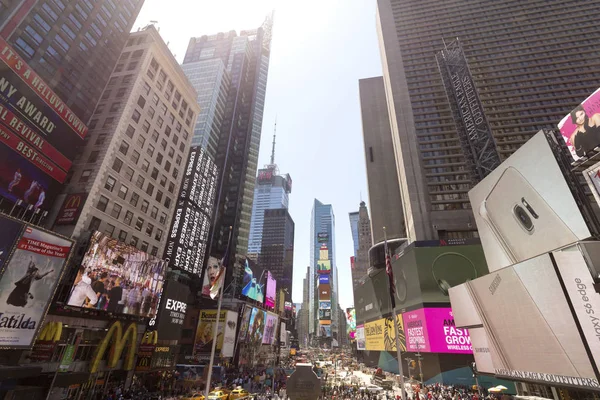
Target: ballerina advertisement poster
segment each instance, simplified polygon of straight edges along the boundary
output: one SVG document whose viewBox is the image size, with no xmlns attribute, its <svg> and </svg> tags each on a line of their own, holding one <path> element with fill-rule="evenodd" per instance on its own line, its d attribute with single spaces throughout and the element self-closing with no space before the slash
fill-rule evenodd
<svg viewBox="0 0 600 400">
<path fill-rule="evenodd" d="M 17 348 L 27 348 L 31 346 L 41 325 L 54 292 L 72 247 L 72 241 L 32 227 L 27 226 L 23 234 L 17 243 L 17 247 L 8 263 L 0 280 L 0 347 Z"/>
</svg>

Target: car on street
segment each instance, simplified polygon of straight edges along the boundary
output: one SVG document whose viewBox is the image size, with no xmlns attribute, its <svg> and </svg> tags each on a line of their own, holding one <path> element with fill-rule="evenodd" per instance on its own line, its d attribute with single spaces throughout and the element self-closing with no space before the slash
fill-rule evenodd
<svg viewBox="0 0 600 400">
<path fill-rule="evenodd" d="M 205 398 L 204 394 L 198 393 L 192 393 L 191 395 L 182 397 L 182 400 L 205 400 Z"/>
<path fill-rule="evenodd" d="M 225 390 L 221 389 L 222 390 L 215 390 L 210 392 L 208 396 L 208 400 L 228 400 L 229 396 L 229 392 Z"/>
<path fill-rule="evenodd" d="M 229 400 L 234 400 L 246 398 L 250 396 L 250 393 L 246 390 L 239 387 L 233 390 L 232 390 L 229 396 Z"/>
</svg>

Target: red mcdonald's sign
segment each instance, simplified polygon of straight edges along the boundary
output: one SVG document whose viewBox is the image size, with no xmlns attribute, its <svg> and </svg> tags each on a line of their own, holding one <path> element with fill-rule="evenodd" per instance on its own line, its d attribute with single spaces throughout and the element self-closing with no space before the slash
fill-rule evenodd
<svg viewBox="0 0 600 400">
<path fill-rule="evenodd" d="M 87 197 L 87 193 L 77 193 L 75 194 L 68 194 L 65 199 L 62 205 L 58 215 L 55 221 L 55 225 L 69 225 L 75 223 L 80 213 L 85 202 Z"/>
</svg>

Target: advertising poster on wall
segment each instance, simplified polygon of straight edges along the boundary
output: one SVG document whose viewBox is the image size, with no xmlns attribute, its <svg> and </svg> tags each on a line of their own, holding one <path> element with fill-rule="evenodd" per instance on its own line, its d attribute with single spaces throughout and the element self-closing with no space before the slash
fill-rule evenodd
<svg viewBox="0 0 600 400">
<path fill-rule="evenodd" d="M 331 301 L 320 301 L 319 304 L 319 309 L 331 309 Z"/>
<path fill-rule="evenodd" d="M 117 240 L 101 232 L 96 231 L 92 234 L 89 245 L 78 273 L 74 282 L 71 294 L 68 300 L 68 306 L 92 308 L 109 312 L 133 315 L 152 318 L 156 316 L 159 301 L 163 288 L 167 264 L 164 260 L 160 259 Z"/>
<path fill-rule="evenodd" d="M 329 309 L 319 309 L 319 319 L 322 320 L 330 320 L 331 318 L 331 310 Z"/>
<path fill-rule="evenodd" d="M 257 345 L 261 345 L 264 331 L 266 316 L 266 312 L 257 308 L 253 308 L 250 318 L 248 332 L 246 342 Z"/>
<path fill-rule="evenodd" d="M 267 281 L 265 305 L 267 307 L 274 308 L 275 304 L 276 290 L 276 281 L 273 277 L 270 271 L 267 271 Z"/>
<path fill-rule="evenodd" d="M 13 219 L 2 216 L 0 216 L 0 225 L 3 229 L 0 229 L 0 277 L 5 264 L 5 263 L 9 258 L 14 247 L 21 234 L 24 224 Z"/>
<path fill-rule="evenodd" d="M 7 264 L 0 281 L 0 346 L 10 348 L 25 348 L 30 347 L 40 327 L 71 250 L 72 245 L 71 241 L 31 227 L 27 226 L 18 242 L 17 247 Z"/>
<path fill-rule="evenodd" d="M 364 328 L 365 342 L 366 350 L 385 350 L 384 338 L 383 334 L 384 324 L 384 319 L 380 319 L 378 320 L 369 322 L 364 324 Z"/>
<path fill-rule="evenodd" d="M 365 330 L 364 325 L 357 325 L 356 334 L 357 351 L 358 350 L 366 350 Z"/>
<path fill-rule="evenodd" d="M 211 286 L 215 284 L 218 278 L 221 273 L 225 273 L 225 269 L 222 264 L 222 260 L 216 257 L 210 256 L 208 259 L 205 272 L 203 280 L 202 293 L 203 296 L 210 296 L 211 290 Z"/>
<path fill-rule="evenodd" d="M 329 260 L 318 260 L 317 265 L 317 270 L 319 274 L 327 274 L 331 272 L 331 261 Z"/>
<path fill-rule="evenodd" d="M 211 353 L 213 340 L 214 326 L 216 322 L 217 310 L 200 310 L 196 332 L 194 346 L 196 354 L 201 353 Z M 217 336 L 216 350 L 219 351 L 223 348 L 223 341 L 226 315 L 227 311 L 226 310 L 222 310 L 220 315 Z"/>
<path fill-rule="evenodd" d="M 405 331 L 407 352 L 431 352 L 430 347 L 425 314 L 424 309 L 413 310 L 402 314 Z"/>
<path fill-rule="evenodd" d="M 278 319 L 277 315 L 267 312 L 266 317 L 266 321 L 263 334 L 262 343 L 263 344 L 271 345 L 275 343 L 274 342 L 275 337 L 278 326 Z"/>
<path fill-rule="evenodd" d="M 332 337 L 332 333 L 331 326 L 329 325 L 321 325 L 323 324 L 319 325 L 320 335 L 321 337 L 325 337 L 328 338 Z"/>
<path fill-rule="evenodd" d="M 498 376 L 521 380 L 590 388 L 598 390 L 600 385 L 562 288 L 550 255 L 545 254 L 503 269 L 465 284 L 471 299 L 464 296 L 454 297 L 453 292 L 461 288 L 451 289 L 452 309 L 466 308 L 476 310 L 483 325 L 480 329 L 484 330 L 495 373 Z M 462 327 L 473 318 L 462 321 L 463 312 L 455 312 L 461 319 L 455 319 L 456 325 Z M 575 266 L 571 263 L 561 260 L 566 269 Z M 576 290 L 576 282 L 572 286 Z M 481 345 L 474 343 L 474 347 Z"/>
<path fill-rule="evenodd" d="M 233 311 L 228 310 L 226 313 L 226 319 L 224 323 L 224 332 L 223 343 L 221 351 L 221 357 L 233 357 L 235 345 L 236 337 L 236 331 L 237 325 L 238 313 Z"/>
<path fill-rule="evenodd" d="M 559 122 L 558 126 L 563 137 L 574 159 L 577 160 L 585 155 L 600 144 L 600 89 L 598 89 L 593 93 Z"/>
<path fill-rule="evenodd" d="M 246 341 L 248 331 L 250 323 L 250 318 L 253 308 L 253 307 L 246 305 L 245 305 L 243 314 L 242 315 L 242 319 L 240 323 L 239 338 L 239 340 L 243 342 Z"/>
<path fill-rule="evenodd" d="M 366 339 L 365 344 L 366 350 L 381 351 L 396 351 L 396 337 L 393 316 L 384 318 L 364 324 L 364 334 Z M 402 315 L 398 314 L 397 318 L 398 324 L 398 329 L 400 333 L 400 338 L 399 338 L 402 351 L 406 351 L 405 340 L 404 325 L 403 327 Z"/>
<path fill-rule="evenodd" d="M 347 333 L 350 339 L 353 340 L 355 339 L 356 325 L 356 316 L 355 309 L 353 308 L 347 308 L 346 311 L 347 329 Z"/>
<path fill-rule="evenodd" d="M 490 272 L 557 249 L 587 238 L 591 235 L 587 225 L 549 145 L 544 133 L 540 131 L 470 191 L 469 196 Z"/>
<path fill-rule="evenodd" d="M 328 285 L 330 284 L 330 276 L 328 275 L 319 275 L 319 284 Z"/>
<path fill-rule="evenodd" d="M 241 294 L 262 304 L 265 300 L 265 292 L 266 276 L 265 271 L 260 268 L 248 259 L 245 259 L 244 274 L 242 284 L 242 289 Z"/>
</svg>

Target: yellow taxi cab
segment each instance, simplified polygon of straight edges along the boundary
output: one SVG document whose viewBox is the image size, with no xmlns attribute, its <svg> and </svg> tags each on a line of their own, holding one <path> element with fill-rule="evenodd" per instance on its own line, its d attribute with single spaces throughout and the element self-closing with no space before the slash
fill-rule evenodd
<svg viewBox="0 0 600 400">
<path fill-rule="evenodd" d="M 229 400 L 233 400 L 240 399 L 250 396 L 250 393 L 244 389 L 240 387 L 238 387 L 231 391 L 229 398 Z"/>
<path fill-rule="evenodd" d="M 208 396 L 208 400 L 228 400 L 229 394 L 229 392 L 223 389 L 219 389 L 221 390 L 214 390 L 210 392 Z"/>
<path fill-rule="evenodd" d="M 204 394 L 198 393 L 192 393 L 191 395 L 182 397 L 182 400 L 205 400 L 205 398 Z"/>
</svg>

